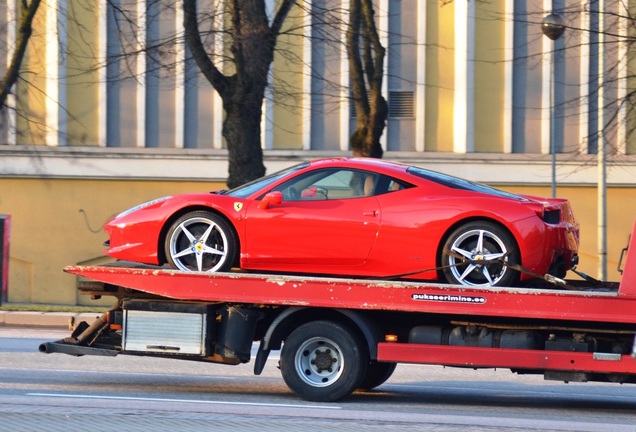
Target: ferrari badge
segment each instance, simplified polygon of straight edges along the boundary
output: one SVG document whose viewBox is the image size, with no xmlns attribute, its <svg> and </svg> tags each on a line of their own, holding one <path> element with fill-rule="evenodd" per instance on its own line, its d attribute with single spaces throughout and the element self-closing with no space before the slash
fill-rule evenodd
<svg viewBox="0 0 636 432">
<path fill-rule="evenodd" d="M 239 202 L 236 202 L 235 201 L 234 206 L 235 211 L 240 212 L 243 206 L 243 203 Z"/>
</svg>

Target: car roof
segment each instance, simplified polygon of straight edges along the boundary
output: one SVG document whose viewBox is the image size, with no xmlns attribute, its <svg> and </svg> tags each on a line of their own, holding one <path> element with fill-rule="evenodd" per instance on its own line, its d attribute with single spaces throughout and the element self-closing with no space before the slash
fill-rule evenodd
<svg viewBox="0 0 636 432">
<path fill-rule="evenodd" d="M 339 157 L 337 158 L 324 158 L 312 160 L 309 165 L 316 168 L 321 166 L 326 167 L 347 167 L 386 172 L 404 173 L 409 166 L 405 164 L 397 162 L 374 158 L 356 157 Z"/>
<path fill-rule="evenodd" d="M 325 167 L 342 167 L 362 169 L 374 172 L 396 177 L 414 184 L 420 185 L 433 182 L 435 185 L 454 189 L 457 191 L 463 191 L 474 193 L 484 194 L 501 198 L 528 201 L 527 197 L 508 192 L 483 184 L 471 181 L 403 163 L 374 158 L 344 157 L 338 158 L 329 158 L 317 159 L 310 162 L 310 167 L 314 168 Z"/>
</svg>

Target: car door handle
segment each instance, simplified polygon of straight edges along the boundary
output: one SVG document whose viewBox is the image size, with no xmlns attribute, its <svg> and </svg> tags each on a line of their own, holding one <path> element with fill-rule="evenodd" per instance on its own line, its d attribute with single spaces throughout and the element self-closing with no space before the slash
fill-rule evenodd
<svg viewBox="0 0 636 432">
<path fill-rule="evenodd" d="M 363 216 L 377 217 L 379 213 L 377 210 L 375 210 L 371 211 L 363 212 Z"/>
</svg>

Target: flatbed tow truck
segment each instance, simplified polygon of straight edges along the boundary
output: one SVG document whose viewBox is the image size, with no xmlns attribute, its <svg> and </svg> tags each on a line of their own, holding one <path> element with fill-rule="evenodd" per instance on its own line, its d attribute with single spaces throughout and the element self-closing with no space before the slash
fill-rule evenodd
<svg viewBox="0 0 636 432">
<path fill-rule="evenodd" d="M 506 368 L 518 374 L 542 374 L 546 379 L 570 382 L 598 381 L 636 384 L 636 236 L 632 235 L 623 257 L 620 283 L 593 281 L 559 281 L 551 288 L 482 288 L 407 281 L 354 279 L 231 272 L 227 273 L 197 273 L 126 263 L 101 266 L 69 266 L 64 271 L 81 277 L 77 288 L 84 294 L 96 297 L 107 295 L 117 298 L 115 306 L 92 323 L 78 323 L 70 337 L 40 345 L 40 352 L 110 356 L 121 354 L 175 358 L 235 365 L 250 362 L 252 343 L 261 342 L 254 360 L 254 373 L 260 375 L 271 350 L 281 350 L 279 366 L 286 385 L 302 399 L 314 401 L 335 401 L 348 396 L 357 389 L 370 390 L 387 381 L 399 362 L 472 368 Z"/>
</svg>

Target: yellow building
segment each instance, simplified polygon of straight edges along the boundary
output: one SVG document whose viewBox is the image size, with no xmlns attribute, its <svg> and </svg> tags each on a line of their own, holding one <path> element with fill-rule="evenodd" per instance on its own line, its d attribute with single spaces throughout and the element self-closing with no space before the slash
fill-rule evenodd
<svg viewBox="0 0 636 432">
<path fill-rule="evenodd" d="M 377 0 L 377 22 L 384 46 L 388 47 L 384 89 L 391 110 L 383 138 L 386 159 L 399 160 L 518 192 L 550 196 L 554 172 L 557 195 L 570 200 L 582 227 L 580 271 L 618 281 L 617 260 L 636 219 L 636 144 L 633 119 L 618 102 L 633 88 L 634 55 L 622 38 L 634 34 L 633 23 L 618 21 L 625 3 L 610 2 L 602 12 L 582 1 L 570 9 L 559 10 L 568 25 L 564 36 L 554 42 L 542 35 L 541 22 L 548 12 L 533 2 L 498 0 L 486 2 L 440 2 L 436 0 Z M 183 44 L 181 2 L 54 0 L 41 5 L 20 80 L 0 118 L 0 214 L 11 215 L 10 265 L 8 302 L 77 305 L 88 301 L 77 296 L 74 277 L 62 273 L 65 265 L 103 262 L 102 243 L 107 239 L 100 226 L 113 214 L 150 198 L 188 191 L 205 191 L 223 188 L 227 172 L 227 156 L 221 134 L 223 115 L 220 99 L 198 71 Z M 353 128 L 346 53 L 342 43 L 346 29 L 337 22 L 346 18 L 346 0 L 334 0 L 330 13 L 313 16 L 296 9 L 288 19 L 288 27 L 296 30 L 280 38 L 263 112 L 262 141 L 268 173 L 310 158 L 348 154 L 348 138 Z M 15 40 L 18 0 L 0 4 L 0 77 L 4 72 Z M 218 15 L 224 2 L 200 1 L 198 9 L 209 11 L 207 46 L 223 54 L 223 39 L 217 35 L 229 22 Z M 607 182 L 607 230 L 599 229 L 600 216 L 599 178 Z M 606 148 L 607 172 L 600 176 L 598 148 Z M 326 1 L 302 2 L 305 10 L 320 12 Z M 607 252 L 607 271 L 601 264 L 604 248 Z M 265 0 L 269 10 L 275 10 L 275 0 Z M 599 34 L 598 29 L 611 29 L 612 36 Z M 606 246 L 600 241 L 606 231 Z"/>
</svg>

